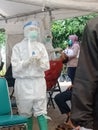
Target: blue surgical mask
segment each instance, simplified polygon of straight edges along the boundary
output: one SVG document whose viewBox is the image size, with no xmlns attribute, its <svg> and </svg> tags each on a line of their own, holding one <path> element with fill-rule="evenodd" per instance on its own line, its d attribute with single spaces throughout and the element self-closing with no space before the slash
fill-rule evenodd
<svg viewBox="0 0 98 130">
<path fill-rule="evenodd" d="M 46 43 L 49 43 L 51 40 L 51 38 L 46 38 Z"/>
<path fill-rule="evenodd" d="M 27 38 L 33 41 L 37 40 L 38 36 L 38 31 L 34 30 L 29 32 L 27 37 L 29 37 Z"/>
<path fill-rule="evenodd" d="M 69 40 L 68 42 L 68 46 L 72 46 L 73 44 L 72 40 Z"/>
</svg>

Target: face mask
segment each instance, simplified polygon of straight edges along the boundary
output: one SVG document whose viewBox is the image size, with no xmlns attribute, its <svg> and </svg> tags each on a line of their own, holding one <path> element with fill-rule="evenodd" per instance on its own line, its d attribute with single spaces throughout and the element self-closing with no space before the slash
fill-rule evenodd
<svg viewBox="0 0 98 130">
<path fill-rule="evenodd" d="M 72 46 L 73 43 L 72 40 L 69 40 L 68 42 L 68 46 Z"/>
<path fill-rule="evenodd" d="M 52 40 L 50 38 L 46 38 L 46 43 L 48 43 Z"/>
<path fill-rule="evenodd" d="M 38 32 L 34 30 L 29 32 L 27 37 L 29 38 L 27 39 L 33 40 L 31 41 L 37 40 L 38 36 Z"/>
</svg>

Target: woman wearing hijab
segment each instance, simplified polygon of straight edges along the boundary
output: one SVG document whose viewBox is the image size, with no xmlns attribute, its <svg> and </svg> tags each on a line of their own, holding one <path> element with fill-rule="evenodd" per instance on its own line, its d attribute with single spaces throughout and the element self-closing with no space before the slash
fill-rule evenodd
<svg viewBox="0 0 98 130">
<path fill-rule="evenodd" d="M 68 43 L 68 47 L 61 53 L 65 54 L 64 53 L 66 54 L 68 58 L 67 65 L 67 73 L 69 77 L 71 80 L 72 85 L 68 87 L 69 88 L 65 91 L 56 95 L 54 99 L 61 113 L 61 114 L 65 114 L 67 115 L 67 119 L 66 122 L 70 121 L 69 120 L 70 112 L 70 108 L 66 102 L 70 100 L 71 100 L 72 92 L 72 88 L 74 81 L 75 74 L 78 62 L 79 52 L 80 48 L 78 40 L 78 36 L 76 35 L 70 35 L 68 39 L 69 39 Z M 60 127 L 59 125 L 58 127 Z M 62 125 L 61 126 L 62 128 Z"/>
</svg>

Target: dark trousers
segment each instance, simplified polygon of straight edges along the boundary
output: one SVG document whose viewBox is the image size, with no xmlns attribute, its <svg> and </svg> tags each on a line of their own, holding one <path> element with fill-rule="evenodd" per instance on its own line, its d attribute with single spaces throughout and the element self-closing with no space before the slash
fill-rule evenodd
<svg viewBox="0 0 98 130">
<path fill-rule="evenodd" d="M 76 67 L 68 67 L 67 72 L 68 75 L 71 80 L 72 84 L 73 84 L 74 79 L 76 70 Z"/>
<path fill-rule="evenodd" d="M 70 110 L 70 109 L 66 102 L 67 101 L 71 100 L 72 90 L 73 89 L 67 89 L 67 90 L 63 92 L 56 95 L 54 99 L 59 109 L 62 114 L 66 114 L 71 111 Z"/>
<path fill-rule="evenodd" d="M 71 100 L 72 91 L 72 87 L 71 89 L 68 89 L 65 91 L 56 95 L 54 99 L 59 109 L 62 114 L 66 114 L 70 112 L 70 109 L 67 103 L 66 102 Z M 67 72 L 69 77 L 70 77 L 72 84 L 73 84 L 75 74 L 76 70 L 76 67 L 68 67 Z"/>
</svg>

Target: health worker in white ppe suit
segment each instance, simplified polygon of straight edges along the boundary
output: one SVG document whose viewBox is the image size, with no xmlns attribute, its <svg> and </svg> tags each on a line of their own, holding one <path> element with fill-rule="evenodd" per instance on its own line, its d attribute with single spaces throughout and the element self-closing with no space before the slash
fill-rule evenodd
<svg viewBox="0 0 98 130">
<path fill-rule="evenodd" d="M 45 46 L 48 53 L 49 59 L 50 60 L 56 59 L 56 56 L 54 47 L 52 45 L 52 37 L 49 35 L 47 35 L 45 39 Z"/>
<path fill-rule="evenodd" d="M 33 115 L 37 118 L 40 130 L 47 130 L 47 120 L 45 115 L 47 114 L 46 88 L 46 84 L 44 71 L 48 70 L 50 66 L 49 64 L 49 60 L 47 52 L 43 44 L 37 41 L 39 34 L 39 29 L 38 22 L 34 21 L 31 21 L 24 25 L 24 37 L 25 37 L 21 42 L 16 44 L 13 48 L 12 51 L 12 55 L 11 59 L 13 76 L 16 80 L 15 81 L 15 91 L 16 101 L 18 109 L 20 115 L 24 115 L 28 117 L 28 130 L 32 130 L 33 124 Z"/>
</svg>

